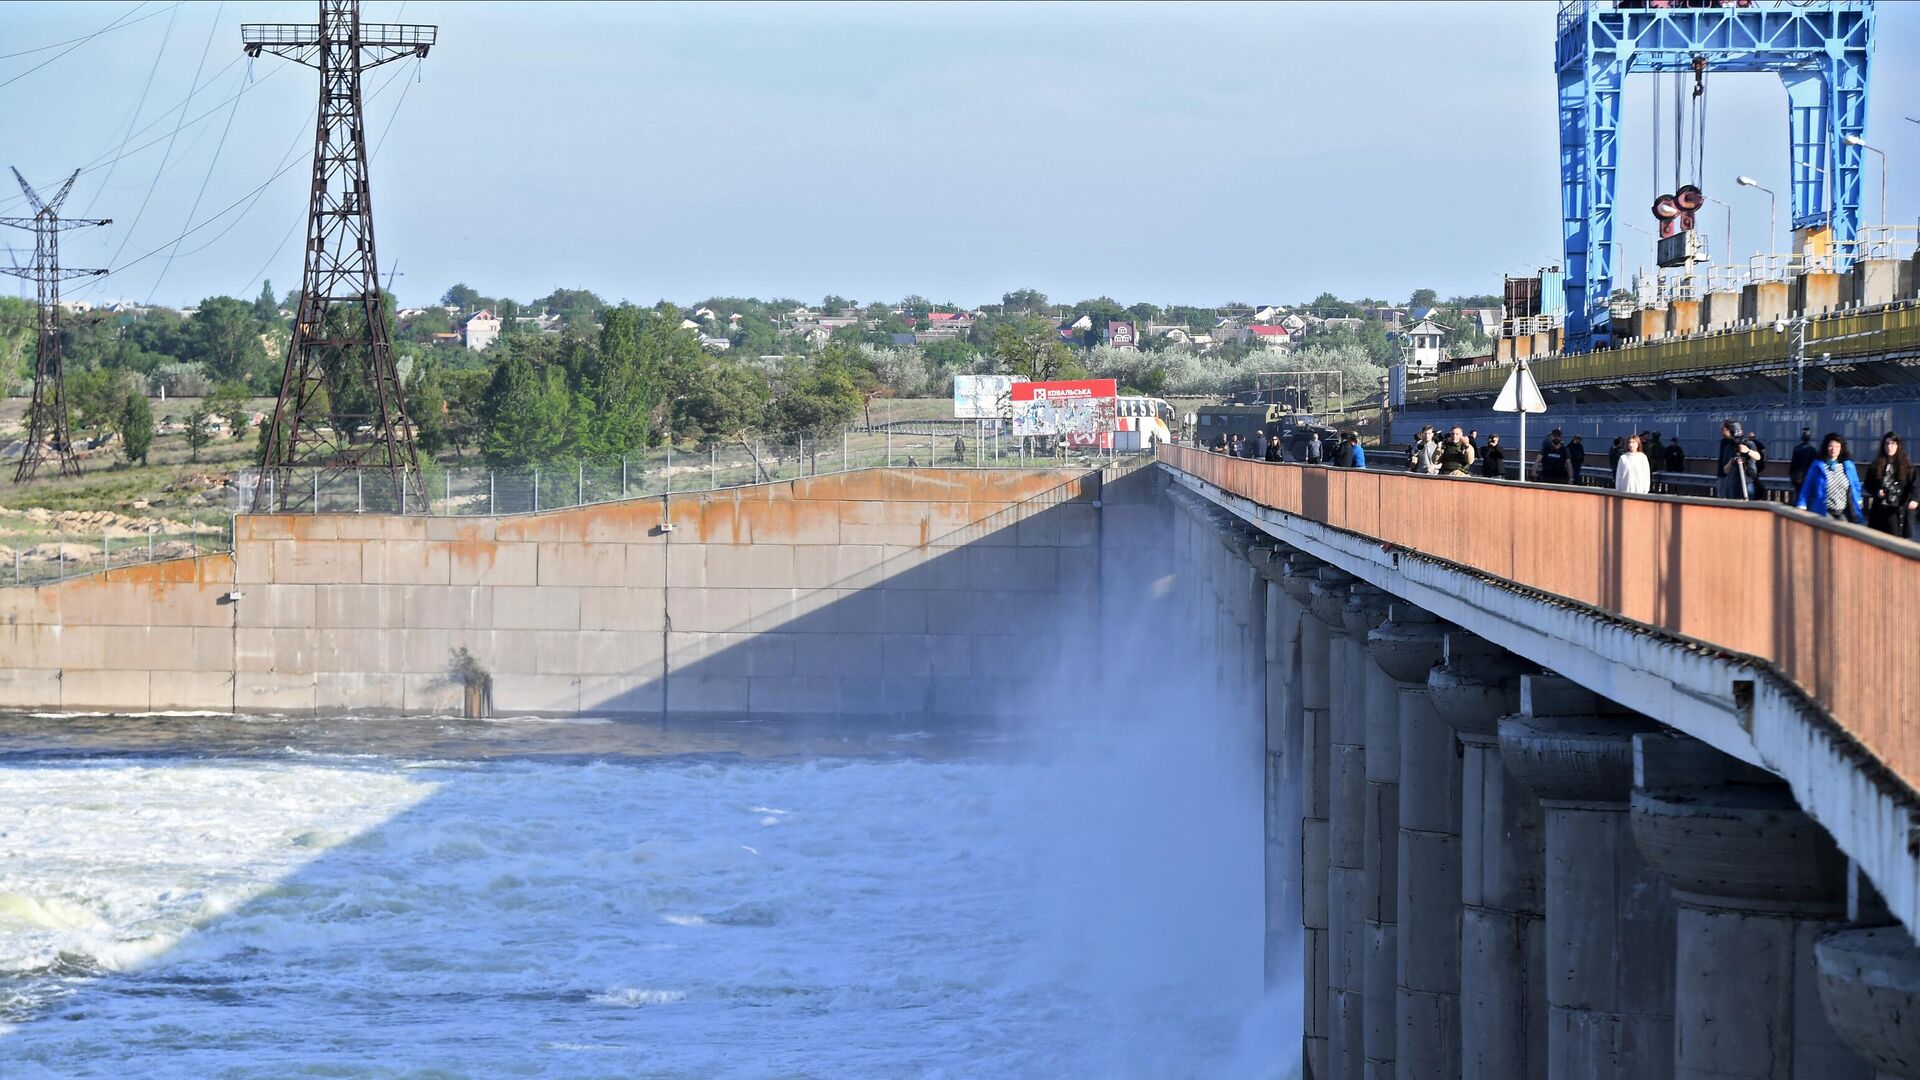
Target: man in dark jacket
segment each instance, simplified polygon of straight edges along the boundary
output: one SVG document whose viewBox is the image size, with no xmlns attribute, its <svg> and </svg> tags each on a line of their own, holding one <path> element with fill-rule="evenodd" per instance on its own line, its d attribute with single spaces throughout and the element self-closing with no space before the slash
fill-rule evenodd
<svg viewBox="0 0 1920 1080">
<path fill-rule="evenodd" d="M 1616 436 L 1609 451 L 1609 459 L 1608 472 L 1610 477 L 1618 477 L 1618 462 L 1625 452 L 1626 448 L 1625 438 Z"/>
<path fill-rule="evenodd" d="M 1796 495 L 1802 488 L 1807 475 L 1818 456 L 1818 450 L 1812 443 L 1811 430 L 1804 428 L 1800 434 L 1800 440 L 1792 452 L 1789 465 L 1790 482 Z"/>
<path fill-rule="evenodd" d="M 1583 483 L 1583 473 L 1586 451 L 1580 435 L 1574 435 L 1567 446 L 1568 462 L 1571 483 L 1578 485 Z"/>
<path fill-rule="evenodd" d="M 1716 494 L 1724 498 L 1739 500 L 1749 500 L 1760 497 L 1757 481 L 1759 471 L 1764 465 L 1764 453 L 1752 436 L 1747 435 L 1739 422 L 1729 419 L 1723 423 L 1723 434 L 1718 453 Z"/>
<path fill-rule="evenodd" d="M 1330 464 L 1336 467 L 1349 468 L 1354 467 L 1354 442 L 1344 434 L 1342 434 L 1330 457 Z"/>
<path fill-rule="evenodd" d="M 1504 451 L 1497 434 L 1491 434 L 1480 452 L 1478 462 L 1482 476 L 1498 479 L 1504 477 Z"/>
<path fill-rule="evenodd" d="M 1249 456 L 1252 460 L 1267 461 L 1268 439 L 1264 429 L 1256 431 L 1251 442 L 1251 452 Z"/>
<path fill-rule="evenodd" d="M 1541 448 L 1535 464 L 1535 478 L 1541 483 L 1566 484 L 1570 482 L 1568 449 L 1562 440 L 1561 429 L 1553 429 Z"/>
<path fill-rule="evenodd" d="M 1687 469 L 1687 456 L 1677 438 L 1665 446 L 1663 453 L 1665 471 L 1677 473 L 1684 473 Z"/>
</svg>

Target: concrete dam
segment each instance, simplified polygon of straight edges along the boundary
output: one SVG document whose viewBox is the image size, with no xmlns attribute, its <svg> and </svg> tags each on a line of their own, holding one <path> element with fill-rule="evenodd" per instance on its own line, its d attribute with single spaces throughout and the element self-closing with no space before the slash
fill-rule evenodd
<svg viewBox="0 0 1920 1080">
<path fill-rule="evenodd" d="M 1259 463 L 1162 446 L 1158 462 L 1090 471 L 884 469 L 497 519 L 252 514 L 238 518 L 232 554 L 132 567 L 36 588 L 0 589 L 0 708 L 43 713 L 212 713 L 371 717 L 469 714 L 785 722 L 907 717 L 939 731 L 1061 724 L 1116 745 L 1151 727 L 1127 780 L 1072 794 L 1185 855 L 1143 874 L 1119 862 L 1108 897 L 1148 965 L 1194 963 L 1190 924 L 1217 922 L 1227 946 L 1203 964 L 1252 973 L 1276 1022 L 1254 1026 L 1229 1058 L 1141 1072 L 1329 1078 L 1920 1078 L 1920 955 L 1908 930 L 1920 916 L 1910 731 L 1920 680 L 1904 660 L 1872 665 L 1920 616 L 1885 590 L 1916 572 L 1908 547 L 1760 507 Z M 1162 784 L 1183 754 L 1209 763 Z"/>
</svg>

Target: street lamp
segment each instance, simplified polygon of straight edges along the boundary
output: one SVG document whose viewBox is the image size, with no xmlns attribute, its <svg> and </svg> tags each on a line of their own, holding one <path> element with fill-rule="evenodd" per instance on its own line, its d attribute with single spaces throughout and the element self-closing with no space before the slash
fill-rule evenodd
<svg viewBox="0 0 1920 1080">
<path fill-rule="evenodd" d="M 1880 156 L 1881 164 L 1881 189 L 1880 193 L 1881 225 L 1885 226 L 1887 222 L 1887 156 L 1883 151 L 1868 144 L 1857 135 L 1848 135 L 1842 141 L 1848 145 L 1857 147 Z"/>
<path fill-rule="evenodd" d="M 1726 221 L 1725 242 L 1729 260 L 1728 264 L 1731 268 L 1735 257 L 1731 234 L 1731 205 L 1710 195 L 1705 198 L 1710 202 L 1721 206 L 1726 212 Z"/>
<path fill-rule="evenodd" d="M 1618 223 L 1643 234 L 1649 238 L 1652 260 L 1649 266 L 1649 273 L 1655 278 L 1657 294 L 1658 269 L 1658 238 L 1649 230 L 1641 226 L 1628 221 L 1620 220 Z"/>
<path fill-rule="evenodd" d="M 1737 185 L 1754 188 L 1768 194 L 1770 203 L 1769 232 L 1763 254 L 1771 254 L 1777 234 L 1777 199 L 1774 192 L 1760 184 L 1752 177 L 1743 175 L 1737 177 Z"/>
</svg>

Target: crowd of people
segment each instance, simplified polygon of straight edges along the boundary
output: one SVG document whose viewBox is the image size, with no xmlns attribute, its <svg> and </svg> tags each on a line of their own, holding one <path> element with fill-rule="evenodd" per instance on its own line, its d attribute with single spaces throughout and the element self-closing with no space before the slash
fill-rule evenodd
<svg viewBox="0 0 1920 1080">
<path fill-rule="evenodd" d="M 1843 436 L 1829 432 L 1816 445 L 1811 429 L 1803 429 L 1788 462 L 1788 479 L 1796 508 L 1910 539 L 1920 510 L 1920 482 L 1899 434 L 1889 431 L 1880 439 L 1878 451 L 1862 475 Z M 1404 454 L 1407 471 L 1432 475 L 1505 477 L 1506 451 L 1496 433 L 1482 442 L 1478 431 L 1452 426 L 1444 435 L 1431 425 L 1418 432 Z M 1608 453 L 1612 488 L 1627 493 L 1649 493 L 1656 473 L 1688 473 L 1688 458 L 1678 439 L 1666 441 L 1657 430 L 1615 437 Z M 1208 449 L 1235 457 L 1359 468 L 1367 468 L 1367 457 L 1356 432 L 1346 431 L 1334 442 L 1314 433 L 1290 455 L 1278 439 L 1259 432 L 1250 438 L 1222 435 Z M 1725 420 L 1715 462 L 1714 495 L 1729 500 L 1763 500 L 1761 477 L 1769 463 L 1766 444 L 1736 420 Z M 1564 438 L 1560 428 L 1550 430 L 1529 469 L 1529 478 L 1542 484 L 1580 484 L 1588 454 L 1581 435 Z"/>
</svg>

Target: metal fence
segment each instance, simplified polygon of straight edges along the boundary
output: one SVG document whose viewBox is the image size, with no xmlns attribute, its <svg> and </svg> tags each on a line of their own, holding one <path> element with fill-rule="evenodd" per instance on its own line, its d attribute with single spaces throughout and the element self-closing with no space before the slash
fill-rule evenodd
<svg viewBox="0 0 1920 1080">
<path fill-rule="evenodd" d="M 1114 451 L 1044 447 L 1037 441 L 969 430 L 912 433 L 852 430 L 830 439 L 717 445 L 696 450 L 660 448 L 610 461 L 571 461 L 519 468 L 425 466 L 400 487 L 385 470 L 311 468 L 271 469 L 264 482 L 258 469 L 241 470 L 233 489 L 232 513 L 427 513 L 446 516 L 478 516 L 546 511 L 683 492 L 700 492 L 878 467 L 999 468 L 1096 467 L 1119 456 Z"/>
<path fill-rule="evenodd" d="M 194 515 L 187 520 L 163 519 L 145 523 L 122 521 L 92 527 L 53 520 L 46 529 L 12 528 L 0 540 L 0 586 L 37 585 L 109 569 L 231 550 L 231 517 L 225 510 Z"/>
</svg>

